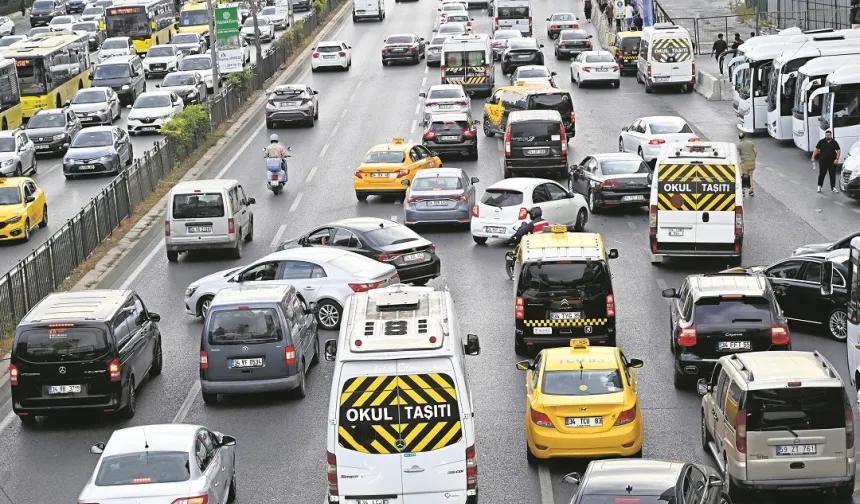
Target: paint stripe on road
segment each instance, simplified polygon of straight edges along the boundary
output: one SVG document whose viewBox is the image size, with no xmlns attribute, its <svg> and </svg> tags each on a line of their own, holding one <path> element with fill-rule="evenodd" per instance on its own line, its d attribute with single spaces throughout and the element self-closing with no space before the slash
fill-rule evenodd
<svg viewBox="0 0 860 504">
<path fill-rule="evenodd" d="M 275 248 L 278 244 L 282 236 L 286 229 L 286 224 L 282 224 L 279 228 L 276 234 L 270 244 L 270 248 Z"/>
<path fill-rule="evenodd" d="M 186 397 L 172 422 L 173 424 L 183 423 L 189 411 L 201 389 L 200 382 L 195 380 Z"/>
<path fill-rule="evenodd" d="M 332 130 L 330 134 L 330 136 L 335 136 L 340 127 L 340 124 L 342 124 L 338 121 Z"/>
<path fill-rule="evenodd" d="M 309 172 L 305 180 L 305 183 L 309 183 L 312 179 L 316 172 L 318 167 L 315 164 Z"/>
<path fill-rule="evenodd" d="M 539 465 L 538 470 L 540 493 L 541 491 L 541 504 L 554 504 L 554 498 L 552 488 L 552 481 L 549 468 L 544 465 Z"/>
<path fill-rule="evenodd" d="M 290 208 L 288 212 L 294 212 L 298 207 L 303 196 L 303 192 L 300 192 L 297 196 Z"/>
<path fill-rule="evenodd" d="M 329 147 L 329 145 L 327 142 L 323 147 L 319 155 L 319 157 L 324 157 Z"/>
<path fill-rule="evenodd" d="M 344 118 L 346 115 L 348 111 L 348 108 L 344 108 L 340 116 L 342 118 Z"/>
</svg>

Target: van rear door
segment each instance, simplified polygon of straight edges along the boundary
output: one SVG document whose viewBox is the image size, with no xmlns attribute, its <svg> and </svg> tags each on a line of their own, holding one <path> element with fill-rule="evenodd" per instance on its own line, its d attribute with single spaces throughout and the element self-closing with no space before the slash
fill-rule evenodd
<svg viewBox="0 0 860 504">
<path fill-rule="evenodd" d="M 228 218 L 233 216 L 227 215 L 228 203 L 222 191 L 213 191 L 209 192 L 200 192 L 178 193 L 173 194 L 172 201 L 168 202 L 169 208 L 169 227 L 171 240 L 176 244 L 214 242 L 221 243 L 228 240 Z"/>
<path fill-rule="evenodd" d="M 693 60 L 691 43 L 688 38 L 674 36 L 654 39 L 651 45 L 652 77 L 653 82 L 689 82 L 692 78 L 692 68 Z"/>
<path fill-rule="evenodd" d="M 734 165 L 698 165 L 698 172 L 701 176 L 696 184 L 697 202 L 697 245 L 704 250 L 714 249 L 714 244 L 735 244 L 736 218 L 737 170 Z"/>
<path fill-rule="evenodd" d="M 687 174 L 692 173 L 689 165 L 664 164 L 657 167 L 657 240 L 659 248 L 669 250 L 694 250 L 696 239 L 696 226 L 697 218 L 696 209 L 695 188 L 696 184 L 692 180 L 692 176 L 687 180 Z"/>
<path fill-rule="evenodd" d="M 496 8 L 495 29 L 515 29 L 520 31 L 526 36 L 531 36 L 532 30 L 531 22 L 532 16 L 529 4 L 526 2 L 516 2 L 511 5 L 498 5 Z"/>
</svg>

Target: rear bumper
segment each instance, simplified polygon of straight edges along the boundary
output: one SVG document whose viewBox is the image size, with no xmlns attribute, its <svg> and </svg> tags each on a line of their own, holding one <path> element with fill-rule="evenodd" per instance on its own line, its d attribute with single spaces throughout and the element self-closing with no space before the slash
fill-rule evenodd
<svg viewBox="0 0 860 504">
<path fill-rule="evenodd" d="M 586 434 L 566 433 L 559 432 L 555 427 L 544 427 L 536 426 L 527 418 L 527 441 L 532 454 L 539 459 L 547 459 L 557 457 L 625 457 L 634 455 L 641 450 L 643 429 L 641 415 L 637 415 L 637 419 L 626 425 L 614 427 L 607 432 Z"/>
<path fill-rule="evenodd" d="M 440 275 L 441 267 L 441 259 L 435 255 L 431 261 L 417 265 L 405 267 L 397 267 L 397 273 L 399 274 L 401 283 L 407 283 L 419 280 L 436 278 Z"/>
<path fill-rule="evenodd" d="M 450 210 L 424 210 L 406 209 L 405 214 L 406 224 L 432 223 L 443 223 L 447 222 L 458 223 L 469 223 L 471 216 L 471 208 L 462 208 Z"/>
<path fill-rule="evenodd" d="M 601 205 L 612 206 L 643 206 L 649 204 L 650 190 L 649 188 L 642 188 L 644 189 L 619 193 L 606 190 L 593 193 L 594 194 L 596 202 Z M 641 200 L 627 201 L 622 200 L 628 196 L 641 196 Z"/>
<path fill-rule="evenodd" d="M 294 109 L 296 110 L 284 111 L 277 110 L 273 111 L 266 110 L 266 119 L 270 121 L 284 122 L 301 121 L 309 121 L 313 116 L 312 109 L 302 110 L 304 109 Z"/>
<path fill-rule="evenodd" d="M 412 51 L 408 51 L 403 53 L 383 53 L 382 58 L 383 61 L 410 61 L 419 58 L 419 52 L 416 50 Z"/>
<path fill-rule="evenodd" d="M 424 145 L 428 150 L 433 151 L 439 154 L 463 154 L 472 152 L 477 150 L 477 140 L 471 140 L 473 141 L 468 141 L 456 143 L 446 143 L 424 142 Z"/>
<path fill-rule="evenodd" d="M 222 240 L 202 241 L 194 241 L 190 240 L 186 241 L 180 241 L 166 244 L 166 250 L 172 252 L 183 252 L 193 250 L 206 250 L 227 249 L 235 247 L 238 238 L 226 238 Z"/>
<path fill-rule="evenodd" d="M 718 243 L 672 242 L 659 242 L 655 234 L 649 234 L 649 248 L 652 255 L 662 256 L 685 257 L 741 257 L 743 249 L 743 237 L 738 237 L 734 242 Z"/>
<path fill-rule="evenodd" d="M 570 339 L 577 338 L 588 339 L 591 345 L 615 345 L 616 329 L 614 319 L 609 319 L 606 323 L 589 326 L 584 325 L 574 326 L 538 326 L 537 329 L 550 330 L 551 334 L 534 334 L 535 327 L 526 326 L 522 320 L 517 320 L 515 324 L 515 337 L 522 342 L 530 346 L 567 346 Z"/>
<path fill-rule="evenodd" d="M 588 52 L 593 49 L 586 47 L 558 47 L 557 51 L 559 55 L 563 56 L 572 57 L 578 56 L 581 52 Z"/>
<path fill-rule="evenodd" d="M 847 477 L 821 478 L 780 480 L 741 480 L 733 477 L 733 482 L 739 486 L 751 490 L 814 490 L 831 489 L 849 486 L 854 487 L 855 476 Z M 854 473 L 855 463 L 855 458 L 848 458 L 849 473 Z"/>
<path fill-rule="evenodd" d="M 683 375 L 693 377 L 710 377 L 718 360 L 717 358 L 702 358 L 693 354 L 687 353 L 683 353 L 675 357 L 674 364 L 676 369 Z"/>
<path fill-rule="evenodd" d="M 546 158 L 540 157 L 533 157 L 513 158 L 505 157 L 505 168 L 513 172 L 533 172 L 567 170 L 567 159 L 555 157 Z"/>
<path fill-rule="evenodd" d="M 654 87 L 675 87 L 687 85 L 691 86 L 695 85 L 696 79 L 695 75 L 689 80 L 682 80 L 660 81 L 654 81 L 645 76 L 646 86 L 653 88 Z"/>
<path fill-rule="evenodd" d="M 208 394 L 216 394 L 231 395 L 261 393 L 294 390 L 300 383 L 300 375 L 295 375 L 287 377 L 261 380 L 229 381 L 222 381 L 200 380 L 202 392 Z"/>
<path fill-rule="evenodd" d="M 16 397 L 16 393 L 12 393 L 12 408 L 14 413 L 18 415 L 45 416 L 60 413 L 67 413 L 73 411 L 90 411 L 109 412 L 119 410 L 122 406 L 122 395 L 120 391 L 110 394 L 79 397 L 35 398 L 26 398 Z"/>
</svg>

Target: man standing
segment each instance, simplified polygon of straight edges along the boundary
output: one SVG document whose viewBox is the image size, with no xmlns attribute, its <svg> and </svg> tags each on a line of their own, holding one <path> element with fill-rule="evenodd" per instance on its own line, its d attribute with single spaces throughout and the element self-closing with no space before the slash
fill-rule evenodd
<svg viewBox="0 0 860 504">
<path fill-rule="evenodd" d="M 633 20 L 633 24 L 635 32 L 636 31 L 642 31 L 644 23 L 641 13 L 637 11 L 637 12 Z"/>
<path fill-rule="evenodd" d="M 632 25 L 635 12 L 632 4 L 628 2 L 625 7 L 625 12 L 626 30 L 630 32 Z"/>
<path fill-rule="evenodd" d="M 743 175 L 749 175 L 749 196 L 754 196 L 754 172 L 756 167 L 757 149 L 751 141 L 745 138 L 745 134 L 743 132 L 739 132 L 739 142 L 737 146 L 741 163 L 741 171 Z"/>
<path fill-rule="evenodd" d="M 723 60 L 719 57 L 728 49 L 728 43 L 724 40 L 722 32 L 718 36 L 717 40 L 713 43 L 711 55 L 717 59 L 719 63 L 719 70 L 721 76 L 723 73 Z"/>
<path fill-rule="evenodd" d="M 820 192 L 826 175 L 829 174 L 832 193 L 838 193 L 836 186 L 836 168 L 841 154 L 841 150 L 839 145 L 833 138 L 832 130 L 825 131 L 825 138 L 819 141 L 816 145 L 811 158 L 813 162 L 818 161 L 819 171 L 817 192 Z"/>
<path fill-rule="evenodd" d="M 739 33 L 736 32 L 734 35 L 734 39 L 731 48 L 736 51 L 743 42 Z"/>
<path fill-rule="evenodd" d="M 592 0 L 585 0 L 584 5 L 584 11 L 586 19 L 590 22 L 592 14 Z"/>
</svg>

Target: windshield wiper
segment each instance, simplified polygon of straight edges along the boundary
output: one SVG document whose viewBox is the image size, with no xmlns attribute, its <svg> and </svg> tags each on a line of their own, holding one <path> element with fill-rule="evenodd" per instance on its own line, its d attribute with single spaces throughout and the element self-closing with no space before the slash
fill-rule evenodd
<svg viewBox="0 0 860 504">
<path fill-rule="evenodd" d="M 735 318 L 731 320 L 732 323 L 739 322 L 762 322 L 763 320 L 764 319 L 744 318 Z"/>
<path fill-rule="evenodd" d="M 785 430 L 789 432 L 796 438 L 800 436 L 793 430 L 787 426 L 781 425 L 771 425 L 773 426 L 762 427 L 757 430 L 764 431 Z"/>
</svg>

